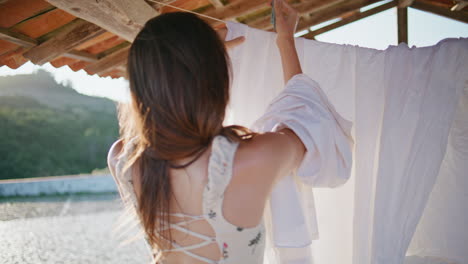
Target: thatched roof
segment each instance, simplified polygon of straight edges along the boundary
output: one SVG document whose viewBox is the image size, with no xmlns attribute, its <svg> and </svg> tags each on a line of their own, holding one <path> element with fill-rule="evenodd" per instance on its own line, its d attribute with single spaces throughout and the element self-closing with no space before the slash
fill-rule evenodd
<svg viewBox="0 0 468 264">
<path fill-rule="evenodd" d="M 6 65 L 14 70 L 28 61 L 38 64 L 49 62 L 56 68 L 68 65 L 74 72 L 83 69 L 88 73 L 115 78 L 125 76 L 126 59 L 130 43 L 141 27 L 148 19 L 161 13 L 179 11 L 171 7 L 159 5 L 153 1 L 158 1 L 223 20 L 238 21 L 259 29 L 271 30 L 270 17 L 271 9 L 266 0 L 98 0 L 0 0 L 0 66 Z M 306 33 L 305 37 L 310 38 L 343 25 L 388 9 L 398 5 L 399 41 L 405 42 L 407 38 L 407 15 L 406 7 L 412 7 L 468 23 L 468 9 L 466 0 L 395 0 L 362 12 L 360 8 L 380 1 L 372 0 L 295 0 L 290 2 L 301 14 L 298 31 L 308 29 L 312 26 L 333 19 L 340 18 L 336 22 L 314 31 Z M 220 22 L 208 19 L 213 26 L 219 26 Z"/>
</svg>

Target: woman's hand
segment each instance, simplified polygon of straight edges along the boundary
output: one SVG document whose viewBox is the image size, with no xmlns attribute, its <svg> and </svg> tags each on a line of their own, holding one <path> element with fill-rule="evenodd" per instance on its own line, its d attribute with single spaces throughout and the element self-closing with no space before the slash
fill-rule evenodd
<svg viewBox="0 0 468 264">
<path fill-rule="evenodd" d="M 228 41 L 225 41 L 225 40 L 227 33 L 227 28 L 225 27 L 223 28 L 217 29 L 216 31 L 220 37 L 224 42 L 225 45 L 227 49 L 230 49 L 241 44 L 245 41 L 245 37 L 243 36 L 238 37 Z"/>
<path fill-rule="evenodd" d="M 276 18 L 276 30 L 278 39 L 287 39 L 294 38 L 294 36 L 299 18 L 297 11 L 291 7 L 287 1 L 283 0 L 274 0 L 274 6 Z"/>
<path fill-rule="evenodd" d="M 274 0 L 274 5 L 276 17 L 276 25 L 277 37 L 276 41 L 278 46 L 281 58 L 283 70 L 284 82 L 287 83 L 294 75 L 302 73 L 302 70 L 295 45 L 295 41 L 294 36 L 297 25 L 298 19 L 298 13 L 284 0 Z"/>
</svg>

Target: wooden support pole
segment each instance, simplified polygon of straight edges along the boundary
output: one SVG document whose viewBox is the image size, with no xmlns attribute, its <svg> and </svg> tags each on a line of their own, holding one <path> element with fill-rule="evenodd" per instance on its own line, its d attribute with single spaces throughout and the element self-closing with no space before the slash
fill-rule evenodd
<svg viewBox="0 0 468 264">
<path fill-rule="evenodd" d="M 397 10 L 398 30 L 398 43 L 404 43 L 408 44 L 408 14 L 407 7 L 398 7 Z"/>
<path fill-rule="evenodd" d="M 83 43 L 96 36 L 105 32 L 105 30 L 91 23 L 81 19 L 76 19 L 65 26 L 58 34 L 42 43 L 37 46 L 31 48 L 22 55 L 35 64 L 41 65 L 71 50 L 75 47 Z"/>
<path fill-rule="evenodd" d="M 332 30 L 350 23 L 354 22 L 363 18 L 368 17 L 373 15 L 384 11 L 394 7 L 396 6 L 396 2 L 393 1 L 366 11 L 364 12 L 356 12 L 358 13 L 352 15 L 332 24 L 323 27 L 313 31 L 303 36 L 304 38 L 311 39 L 316 38 L 314 37 L 318 35 Z"/>
</svg>

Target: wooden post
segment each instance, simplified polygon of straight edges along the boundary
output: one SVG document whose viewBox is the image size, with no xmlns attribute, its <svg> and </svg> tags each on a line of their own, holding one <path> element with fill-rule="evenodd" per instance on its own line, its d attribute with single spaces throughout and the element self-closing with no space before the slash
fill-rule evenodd
<svg viewBox="0 0 468 264">
<path fill-rule="evenodd" d="M 408 22 L 407 7 L 398 7 L 397 10 L 398 30 L 398 44 L 403 42 L 407 44 L 408 44 Z"/>
</svg>

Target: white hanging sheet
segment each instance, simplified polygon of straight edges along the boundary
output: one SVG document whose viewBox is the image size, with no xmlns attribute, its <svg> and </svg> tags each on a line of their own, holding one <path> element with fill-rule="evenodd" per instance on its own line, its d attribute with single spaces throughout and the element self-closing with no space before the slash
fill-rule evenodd
<svg viewBox="0 0 468 264">
<path fill-rule="evenodd" d="M 321 263 L 386 264 L 403 263 L 407 250 L 437 177 L 446 177 L 453 169 L 467 176 L 466 167 L 460 159 L 451 159 L 448 163 L 451 169 L 440 170 L 442 161 L 446 156 L 447 143 L 449 132 L 460 130 L 453 126 L 461 126 L 464 122 L 453 122 L 456 111 L 466 111 L 467 107 L 457 107 L 463 90 L 467 86 L 468 66 L 468 39 L 447 39 L 432 47 L 410 48 L 403 44 L 390 47 L 383 51 L 347 45 L 338 45 L 297 38 L 296 45 L 304 73 L 316 81 L 338 113 L 354 123 L 352 134 L 355 141 L 352 178 L 343 186 L 335 189 L 314 189 L 314 200 L 311 188 L 301 183 L 297 183 L 296 198 L 292 197 L 291 192 L 279 193 L 274 200 L 295 201 L 299 200 L 302 213 L 307 220 L 309 240 L 318 239 L 316 231 L 309 228 L 317 225 L 321 238 L 313 241 L 312 246 L 304 247 L 303 241 L 282 245 L 272 234 L 295 232 L 293 224 L 288 227 L 278 216 L 266 217 L 270 241 L 266 253 L 266 263 Z M 254 122 L 264 114 L 269 104 L 284 88 L 282 69 L 274 33 L 254 29 L 241 24 L 228 22 L 228 40 L 243 35 L 247 38 L 243 44 L 230 50 L 233 73 L 233 79 L 227 124 L 233 123 L 253 127 Z M 459 140 L 457 148 L 468 149 L 468 141 Z M 279 212 L 289 205 L 284 203 L 272 207 Z"/>
</svg>

